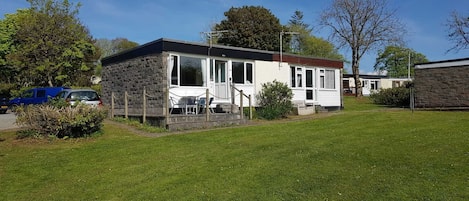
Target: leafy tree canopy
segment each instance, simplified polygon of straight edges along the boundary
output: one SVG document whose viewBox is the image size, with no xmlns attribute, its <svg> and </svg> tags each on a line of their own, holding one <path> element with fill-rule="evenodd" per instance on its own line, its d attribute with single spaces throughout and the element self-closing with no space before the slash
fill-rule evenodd
<svg viewBox="0 0 469 201">
<path fill-rule="evenodd" d="M 111 40 L 103 38 L 101 39 L 96 40 L 95 45 L 98 47 L 101 57 L 102 58 L 130 49 L 138 46 L 139 44 L 135 42 L 131 41 L 126 38 L 116 38 Z"/>
<path fill-rule="evenodd" d="M 9 51 L 4 57 L 15 72 L 14 78 L 17 83 L 23 86 L 49 86 L 72 85 L 86 85 L 93 70 L 97 56 L 92 37 L 89 33 L 88 29 L 81 23 L 77 17 L 80 4 L 74 5 L 67 0 L 60 2 L 53 0 L 27 0 L 32 7 L 26 11 L 19 11 L 3 21 L 12 20 L 7 24 L 15 24 L 15 26 L 9 26 L 7 32 L 10 33 L 9 43 L 4 43 L 15 51 Z"/>
<path fill-rule="evenodd" d="M 384 50 L 380 50 L 376 59 L 376 62 L 374 66 L 375 71 L 382 72 L 387 72 L 387 75 L 391 77 L 407 77 L 408 75 L 409 65 L 411 68 L 411 74 L 413 74 L 414 70 L 413 68 L 414 64 L 428 62 L 428 60 L 425 55 L 419 53 L 412 49 L 398 46 L 387 46 Z"/>
<path fill-rule="evenodd" d="M 225 12 L 226 19 L 222 20 L 220 23 L 215 25 L 214 29 L 217 31 L 227 31 L 218 40 L 219 44 L 265 50 L 274 51 L 279 51 L 279 34 L 284 28 L 280 23 L 279 19 L 272 14 L 269 10 L 260 6 L 244 6 L 239 8 L 232 7 L 229 11 Z"/>
<path fill-rule="evenodd" d="M 290 31 L 298 33 L 291 36 L 291 46 L 290 51 L 297 54 L 317 57 L 326 58 L 332 59 L 345 60 L 343 56 L 339 53 L 337 48 L 333 44 L 328 41 L 318 37 L 312 36 L 312 30 L 308 24 L 304 23 L 303 18 L 303 13 L 297 10 L 291 18 L 287 26 Z"/>
</svg>

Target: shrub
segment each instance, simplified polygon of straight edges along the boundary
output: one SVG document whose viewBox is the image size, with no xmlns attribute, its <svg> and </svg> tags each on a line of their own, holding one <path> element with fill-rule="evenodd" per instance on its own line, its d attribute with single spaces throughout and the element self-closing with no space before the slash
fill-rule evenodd
<svg viewBox="0 0 469 201">
<path fill-rule="evenodd" d="M 292 104 L 291 100 L 293 96 L 291 89 L 289 88 L 287 84 L 275 80 L 271 83 L 269 82 L 262 85 L 262 90 L 257 96 L 258 105 L 260 108 L 258 115 L 263 118 L 271 120 L 272 119 L 277 119 L 282 117 L 286 117 L 288 113 L 292 110 Z"/>
<path fill-rule="evenodd" d="M 399 87 L 395 88 L 381 89 L 378 93 L 374 93 L 370 95 L 371 100 L 376 104 L 383 105 L 398 107 L 408 107 L 410 103 L 410 92 L 409 88 L 403 87 Z"/>
<path fill-rule="evenodd" d="M 99 131 L 102 126 L 102 123 L 107 115 L 107 110 L 103 108 L 96 108 L 83 104 L 79 104 L 75 107 L 68 106 L 62 107 L 58 107 L 53 104 L 43 104 L 39 105 L 30 105 L 25 107 L 21 107 L 16 110 L 17 119 L 16 122 L 19 125 L 37 133 L 41 136 L 55 136 L 59 138 L 69 137 L 74 138 L 88 136 L 95 132 Z"/>
</svg>

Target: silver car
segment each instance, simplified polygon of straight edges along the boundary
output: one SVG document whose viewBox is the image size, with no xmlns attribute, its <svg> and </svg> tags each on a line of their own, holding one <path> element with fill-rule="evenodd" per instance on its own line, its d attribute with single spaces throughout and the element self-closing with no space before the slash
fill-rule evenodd
<svg viewBox="0 0 469 201">
<path fill-rule="evenodd" d="M 75 105 L 79 102 L 95 107 L 102 106 L 102 102 L 100 97 L 97 93 L 97 92 L 91 89 L 64 89 L 56 95 L 56 98 L 60 98 L 65 100 L 71 104 L 71 105 Z"/>
</svg>

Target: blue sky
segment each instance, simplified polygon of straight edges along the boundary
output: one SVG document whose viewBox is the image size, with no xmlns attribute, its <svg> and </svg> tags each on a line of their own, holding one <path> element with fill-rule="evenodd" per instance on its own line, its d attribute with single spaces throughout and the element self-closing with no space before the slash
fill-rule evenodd
<svg viewBox="0 0 469 201">
<path fill-rule="evenodd" d="M 224 19 L 224 12 L 231 8 L 246 5 L 262 6 L 268 9 L 278 18 L 282 24 L 286 24 L 297 9 L 304 13 L 304 21 L 312 26 L 314 35 L 328 39 L 328 29 L 321 30 L 316 27 L 319 14 L 330 5 L 331 0 L 200 0 L 80 0 L 82 5 L 79 16 L 83 24 L 88 27 L 93 37 L 112 39 L 120 36 L 142 44 L 161 38 L 167 38 L 186 41 L 203 42 L 201 32 L 208 31 L 212 25 Z M 408 47 L 427 56 L 430 61 L 444 60 L 469 57 L 469 49 L 456 53 L 445 53 L 452 45 L 446 37 L 447 31 L 445 24 L 452 11 L 456 11 L 465 15 L 469 15 L 469 0 L 389 0 L 391 8 L 397 9 L 397 15 L 407 28 L 408 34 L 405 39 Z M 7 13 L 14 13 L 17 9 L 30 7 L 26 0 L 0 0 L 0 19 Z M 360 61 L 360 69 L 362 73 L 372 73 L 377 51 L 371 51 Z M 347 57 L 351 61 L 350 50 L 344 49 L 339 51 Z M 74 3 L 78 0 L 69 0 Z"/>
</svg>

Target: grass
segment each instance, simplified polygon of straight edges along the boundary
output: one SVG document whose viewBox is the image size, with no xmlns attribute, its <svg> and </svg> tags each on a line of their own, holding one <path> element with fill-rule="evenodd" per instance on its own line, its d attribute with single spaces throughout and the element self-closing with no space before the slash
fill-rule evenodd
<svg viewBox="0 0 469 201">
<path fill-rule="evenodd" d="M 0 200 L 469 200 L 469 123 L 468 112 L 442 112 L 432 111 L 411 112 L 407 110 L 390 110 L 370 104 L 366 98 L 357 101 L 352 98 L 345 98 L 345 111 L 325 118 L 204 131 L 158 138 L 143 137 L 106 123 L 103 135 L 91 138 L 49 141 L 15 140 L 12 132 L 0 132 L 0 138 L 6 139 L 0 145 Z"/>
</svg>

